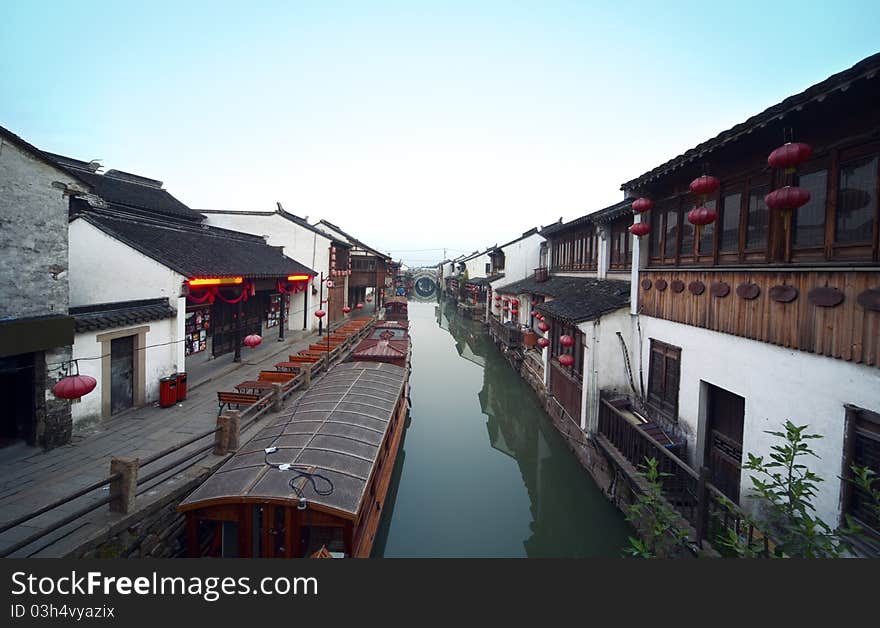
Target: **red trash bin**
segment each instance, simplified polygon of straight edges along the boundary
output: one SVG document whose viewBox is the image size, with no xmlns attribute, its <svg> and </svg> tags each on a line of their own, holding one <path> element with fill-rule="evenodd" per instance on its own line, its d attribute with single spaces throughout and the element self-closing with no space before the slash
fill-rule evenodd
<svg viewBox="0 0 880 628">
<path fill-rule="evenodd" d="M 179 402 L 185 400 L 187 395 L 187 378 L 185 372 L 178 372 L 176 379 L 176 400 Z"/>
<path fill-rule="evenodd" d="M 177 401 L 177 379 L 176 374 L 172 376 L 160 378 L 160 407 L 169 407 L 174 406 Z"/>
</svg>

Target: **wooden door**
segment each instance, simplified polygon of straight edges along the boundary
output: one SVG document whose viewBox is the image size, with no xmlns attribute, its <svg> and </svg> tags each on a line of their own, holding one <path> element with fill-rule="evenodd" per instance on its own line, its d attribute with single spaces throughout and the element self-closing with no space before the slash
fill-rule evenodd
<svg viewBox="0 0 880 628">
<path fill-rule="evenodd" d="M 710 481 L 730 499 L 739 504 L 744 412 L 744 398 L 716 386 L 709 385 L 708 399 L 705 462 L 711 473 Z"/>
<path fill-rule="evenodd" d="M 111 339 L 111 415 L 133 406 L 134 371 L 134 336 Z"/>
</svg>

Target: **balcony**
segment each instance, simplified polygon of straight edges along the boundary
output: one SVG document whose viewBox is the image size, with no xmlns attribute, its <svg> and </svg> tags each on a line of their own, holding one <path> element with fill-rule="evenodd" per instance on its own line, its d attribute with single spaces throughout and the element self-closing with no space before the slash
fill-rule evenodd
<svg viewBox="0 0 880 628">
<path fill-rule="evenodd" d="M 603 398 L 600 402 L 597 441 L 617 466 L 629 476 L 644 466 L 646 457 L 658 460 L 664 498 L 692 528 L 691 536 L 698 548 L 704 540 L 721 552 L 718 541 L 732 531 L 762 546 L 764 555 L 769 556 L 773 546 L 772 540 L 754 527 L 741 509 L 727 499 L 719 489 L 707 481 L 708 470 L 698 473 L 675 455 L 684 451 L 684 444 L 633 412 L 627 400 L 610 400 Z"/>
<path fill-rule="evenodd" d="M 542 267 L 534 269 L 534 280 L 537 282 L 543 282 L 547 281 L 549 277 L 549 272 L 547 267 Z"/>
<path fill-rule="evenodd" d="M 519 327 L 510 322 L 506 323 L 502 323 L 496 316 L 490 316 L 489 323 L 491 335 L 497 338 L 509 348 L 519 348 L 522 344 L 522 333 Z"/>
</svg>

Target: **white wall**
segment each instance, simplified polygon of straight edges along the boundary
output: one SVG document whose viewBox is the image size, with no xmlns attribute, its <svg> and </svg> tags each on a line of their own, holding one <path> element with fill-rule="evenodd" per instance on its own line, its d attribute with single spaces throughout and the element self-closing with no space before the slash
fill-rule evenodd
<svg viewBox="0 0 880 628">
<path fill-rule="evenodd" d="M 465 268 L 467 269 L 468 279 L 472 279 L 487 276 L 486 269 L 486 264 L 490 262 L 489 254 L 481 254 L 465 262 Z"/>
<path fill-rule="evenodd" d="M 69 223 L 70 269 L 70 307 L 112 302 L 167 297 L 174 307 L 181 292 L 184 277 L 143 254 L 111 237 L 81 218 Z"/>
<path fill-rule="evenodd" d="M 178 347 L 182 348 L 183 343 L 173 342 L 183 335 L 178 333 L 178 317 L 95 331 L 79 333 L 75 335 L 73 350 L 73 359 L 79 359 L 79 373 L 93 377 L 99 382 L 93 391 L 71 406 L 74 428 L 80 429 L 101 418 L 102 382 L 102 360 L 84 358 L 100 358 L 103 345 L 97 341 L 97 335 L 112 332 L 121 332 L 128 328 L 149 327 L 145 339 L 147 347 L 145 351 L 145 403 L 150 404 L 158 399 L 159 378 L 167 376 L 177 371 L 178 357 Z"/>
<path fill-rule="evenodd" d="M 880 412 L 880 371 L 875 367 L 865 366 L 655 318 L 640 316 L 644 342 L 641 351 L 647 385 L 647 374 L 651 337 L 681 348 L 681 369 L 679 399 L 680 422 L 687 433 L 690 464 L 701 466 L 705 423 L 702 410 L 706 394 L 702 381 L 715 385 L 745 398 L 743 454 L 768 455 L 770 446 L 778 441 L 763 432 L 770 430 L 779 430 L 787 419 L 798 425 L 808 424 L 808 432 L 821 434 L 824 438 L 812 441 L 811 446 L 820 458 L 806 461 L 812 470 L 825 479 L 820 485 L 816 502 L 817 514 L 831 525 L 836 524 L 839 505 L 844 431 L 844 404 L 852 404 Z M 741 488 L 742 495 L 747 495 L 752 483 L 744 476 Z"/>
<path fill-rule="evenodd" d="M 282 247 L 285 255 L 328 277 L 330 269 L 330 239 L 295 223 L 277 214 L 258 215 L 231 212 L 222 214 L 206 213 L 207 220 L 210 225 L 266 237 L 269 245 Z M 291 309 L 289 317 L 288 328 L 294 330 L 303 329 L 303 321 L 304 293 L 291 294 Z M 308 300 L 308 329 L 317 330 L 318 320 L 313 314 L 320 308 L 318 294 L 313 295 L 309 289 Z M 319 278 L 311 280 L 317 290 Z"/>
</svg>

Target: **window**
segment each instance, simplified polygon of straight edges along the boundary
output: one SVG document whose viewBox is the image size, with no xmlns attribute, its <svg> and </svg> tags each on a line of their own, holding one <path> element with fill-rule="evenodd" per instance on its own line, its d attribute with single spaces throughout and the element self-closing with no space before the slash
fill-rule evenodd
<svg viewBox="0 0 880 628">
<path fill-rule="evenodd" d="M 718 222 L 716 217 L 716 221 L 707 225 L 703 225 L 700 230 L 698 246 L 698 254 L 703 255 L 713 255 L 714 243 L 715 224 Z M 708 201 L 704 204 L 707 208 L 715 210 L 716 206 L 716 201 L 713 199 Z"/>
<path fill-rule="evenodd" d="M 698 202 L 686 201 L 683 204 L 679 219 L 681 226 L 681 236 L 680 257 L 692 257 L 694 252 L 695 226 L 687 220 L 687 215 L 690 210 L 698 206 Z"/>
<path fill-rule="evenodd" d="M 810 202 L 793 212 L 793 244 L 798 247 L 823 247 L 825 239 L 825 224 L 828 176 L 827 168 L 810 173 L 800 175 L 798 186 L 810 193 Z"/>
<path fill-rule="evenodd" d="M 650 255 L 654 258 L 662 258 L 662 245 L 663 225 L 662 214 L 658 210 L 651 221 L 651 233 L 650 231 L 651 244 Z"/>
<path fill-rule="evenodd" d="M 836 242 L 842 244 L 870 242 L 873 238 L 873 221 L 876 204 L 878 157 L 874 156 L 842 164 L 840 169 L 835 236 Z"/>
<path fill-rule="evenodd" d="M 767 242 L 769 223 L 769 210 L 764 202 L 764 197 L 769 193 L 770 189 L 767 184 L 751 189 L 749 193 L 749 201 L 746 228 L 746 249 L 765 249 Z"/>
<path fill-rule="evenodd" d="M 678 402 L 681 349 L 656 340 L 652 339 L 650 351 L 648 404 L 665 418 L 673 422 L 677 422 L 678 414 Z"/>
<path fill-rule="evenodd" d="M 880 473 L 880 414 L 853 406 L 847 406 L 846 415 L 847 432 L 843 465 L 844 477 L 851 478 L 850 466 L 855 465 L 871 469 L 876 473 Z M 847 480 L 842 484 L 844 496 L 843 505 L 843 514 L 853 517 L 872 539 L 880 542 L 880 514 L 873 506 L 871 497 Z"/>
<path fill-rule="evenodd" d="M 611 240 L 610 268 L 615 269 L 629 269 L 631 266 L 631 256 L 630 249 L 631 235 L 628 230 L 630 219 L 628 218 L 623 221 L 617 221 L 612 224 L 610 236 Z"/>
<path fill-rule="evenodd" d="M 739 236 L 741 204 L 742 197 L 741 193 L 737 192 L 725 196 L 723 201 L 721 223 L 720 252 L 738 252 L 739 246 Z"/>
<path fill-rule="evenodd" d="M 676 251 L 676 244 L 678 233 L 678 209 L 668 209 L 666 213 L 665 232 L 665 236 L 664 257 L 669 258 L 674 258 Z"/>
<path fill-rule="evenodd" d="M 563 323 L 560 321 L 553 321 L 551 329 L 551 355 L 557 358 L 563 353 L 570 353 L 574 358 L 573 366 L 563 369 L 580 382 L 583 378 L 583 334 L 575 326 Z M 575 341 L 574 345 L 570 347 L 563 347 L 560 341 L 561 335 L 568 335 L 573 337 Z"/>
</svg>

